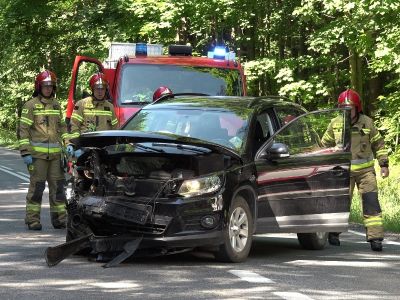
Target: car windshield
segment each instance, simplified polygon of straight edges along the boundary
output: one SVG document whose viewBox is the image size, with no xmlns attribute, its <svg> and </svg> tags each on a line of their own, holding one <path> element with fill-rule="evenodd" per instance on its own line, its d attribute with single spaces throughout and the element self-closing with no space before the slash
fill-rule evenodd
<svg viewBox="0 0 400 300">
<path fill-rule="evenodd" d="M 209 67 L 201 67 L 168 65 L 135 64 L 133 65 L 126 65 L 122 70 L 119 101 L 122 104 L 151 103 L 154 91 L 161 86 L 167 86 L 175 93 L 200 93 L 215 96 L 242 96 L 243 94 L 241 78 L 238 70 Z"/>
<path fill-rule="evenodd" d="M 223 111 L 192 109 L 178 109 L 168 109 L 164 108 L 160 109 L 142 110 L 137 114 L 124 126 L 123 130 L 134 130 L 138 131 L 166 133 L 195 138 L 221 145 L 229 148 L 241 153 L 244 147 L 244 142 L 247 136 L 248 118 L 242 112 L 241 116 L 229 111 Z"/>
</svg>

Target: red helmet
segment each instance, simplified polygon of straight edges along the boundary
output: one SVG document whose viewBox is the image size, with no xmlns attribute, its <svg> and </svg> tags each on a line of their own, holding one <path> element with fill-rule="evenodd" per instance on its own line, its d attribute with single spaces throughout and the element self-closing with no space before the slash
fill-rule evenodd
<svg viewBox="0 0 400 300">
<path fill-rule="evenodd" d="M 351 89 L 346 89 L 348 90 L 344 91 L 339 95 L 338 100 L 338 106 L 341 107 L 351 106 L 355 106 L 357 110 L 357 112 L 361 112 L 362 110 L 362 106 L 360 97 L 358 93 Z"/>
<path fill-rule="evenodd" d="M 108 81 L 104 73 L 99 72 L 92 75 L 89 81 L 90 88 L 93 90 L 95 86 L 99 87 L 100 88 L 108 88 Z"/>
<path fill-rule="evenodd" d="M 56 83 L 57 79 L 55 74 L 52 72 L 48 70 L 45 70 L 37 75 L 35 81 L 35 91 L 40 91 L 40 87 L 43 86 L 47 86 L 51 85 L 54 89 L 56 87 Z"/>
<path fill-rule="evenodd" d="M 161 97 L 162 96 L 168 94 L 173 94 L 172 90 L 165 86 L 160 86 L 160 87 L 156 89 L 153 95 L 153 101 L 155 101 Z"/>
</svg>

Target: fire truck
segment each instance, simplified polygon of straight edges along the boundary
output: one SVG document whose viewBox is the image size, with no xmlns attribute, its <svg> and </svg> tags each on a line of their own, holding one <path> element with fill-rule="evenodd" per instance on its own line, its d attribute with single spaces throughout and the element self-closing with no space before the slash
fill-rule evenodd
<svg viewBox="0 0 400 300">
<path fill-rule="evenodd" d="M 120 126 L 144 105 L 151 103 L 154 91 L 161 86 L 165 86 L 172 90 L 174 94 L 185 93 L 203 94 L 216 96 L 220 95 L 241 96 L 246 95 L 246 82 L 243 69 L 232 51 L 227 51 L 226 47 L 215 47 L 213 51 L 209 51 L 207 57 L 196 57 L 192 55 L 192 47 L 185 45 L 169 45 L 167 55 L 163 55 L 163 46 L 158 44 L 134 43 L 118 43 L 112 42 L 109 51 L 109 56 L 103 63 L 95 58 L 84 56 L 76 56 L 73 67 L 68 99 L 66 118 L 68 123 L 75 103 L 91 94 L 88 82 L 90 76 L 95 72 L 101 72 L 105 73 L 110 83 L 108 95 L 114 105 Z"/>
</svg>

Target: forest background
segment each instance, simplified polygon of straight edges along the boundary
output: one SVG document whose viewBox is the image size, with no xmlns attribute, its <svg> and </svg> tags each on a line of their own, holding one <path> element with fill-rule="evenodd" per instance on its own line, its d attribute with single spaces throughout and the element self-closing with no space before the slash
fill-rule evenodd
<svg viewBox="0 0 400 300">
<path fill-rule="evenodd" d="M 391 164 L 395 165 L 400 159 L 399 137 L 400 107 L 400 2 L 396 0 L 173 0 L 65 0 L 45 1 L 0 0 L 0 34 L 1 38 L 0 59 L 0 144 L 15 139 L 16 111 L 32 96 L 34 79 L 38 72 L 48 68 L 56 73 L 58 78 L 57 98 L 65 104 L 67 97 L 72 65 L 76 55 L 86 55 L 105 60 L 110 42 L 142 42 L 168 44 L 190 44 L 198 55 L 205 55 L 212 42 L 226 45 L 238 55 L 245 68 L 249 95 L 281 95 L 312 110 L 335 107 L 338 94 L 346 88 L 355 88 L 362 97 L 364 113 L 373 117 L 384 138 L 390 154 Z M 380 183 L 382 190 L 387 193 L 389 208 L 397 222 L 394 227 L 400 232 L 399 174 L 395 167 L 390 179 Z"/>
</svg>

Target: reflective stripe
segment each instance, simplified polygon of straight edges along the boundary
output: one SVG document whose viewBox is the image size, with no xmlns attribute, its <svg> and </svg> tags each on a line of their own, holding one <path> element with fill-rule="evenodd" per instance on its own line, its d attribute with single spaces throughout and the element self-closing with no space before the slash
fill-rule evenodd
<svg viewBox="0 0 400 300">
<path fill-rule="evenodd" d="M 373 158 L 369 158 L 367 159 L 363 159 L 351 160 L 351 171 L 355 171 L 374 166 L 374 160 Z"/>
<path fill-rule="evenodd" d="M 388 155 L 388 151 L 385 149 L 383 149 L 376 152 L 377 157 L 386 156 Z"/>
<path fill-rule="evenodd" d="M 61 135 L 62 139 L 64 139 L 66 138 L 70 136 L 69 135 L 68 133 L 64 133 L 63 135 L 62 133 L 62 137 Z"/>
<path fill-rule="evenodd" d="M 69 134 L 69 138 L 76 138 L 80 136 L 80 133 L 78 132 L 73 133 Z"/>
<path fill-rule="evenodd" d="M 112 122 L 112 125 L 116 125 L 118 123 L 118 119 L 114 119 Z"/>
<path fill-rule="evenodd" d="M 34 151 L 42 153 L 57 153 L 61 152 L 61 148 L 53 148 L 37 147 L 34 146 L 32 147 Z"/>
<path fill-rule="evenodd" d="M 34 124 L 33 123 L 33 121 L 27 118 L 23 117 L 21 117 L 20 120 L 20 122 L 30 125 Z"/>
<path fill-rule="evenodd" d="M 32 146 L 42 147 L 51 148 L 60 148 L 60 143 L 57 142 L 57 143 L 40 142 L 39 142 L 31 142 Z"/>
<path fill-rule="evenodd" d="M 366 134 L 369 134 L 371 130 L 368 128 L 364 128 L 360 130 Z"/>
<path fill-rule="evenodd" d="M 58 110 L 34 110 L 33 113 L 35 115 L 60 115 L 60 111 Z"/>
<path fill-rule="evenodd" d="M 364 223 L 365 227 L 376 226 L 382 226 L 383 224 L 382 220 L 383 220 L 381 216 L 376 216 L 374 217 L 370 217 L 364 220 Z"/>
<path fill-rule="evenodd" d="M 26 207 L 27 211 L 30 212 L 40 212 L 41 205 L 39 204 L 27 204 Z"/>
<path fill-rule="evenodd" d="M 82 117 L 79 115 L 75 113 L 73 113 L 71 117 L 73 119 L 75 119 L 81 122 L 83 122 L 83 117 Z"/>
<path fill-rule="evenodd" d="M 102 116 L 100 115 L 108 116 L 112 116 L 112 112 L 111 111 L 95 110 L 85 110 L 83 111 L 84 115 L 96 116 L 97 115 Z"/>
<path fill-rule="evenodd" d="M 19 145 L 23 145 L 30 144 L 29 139 L 24 139 L 19 141 Z"/>
<path fill-rule="evenodd" d="M 380 138 L 380 134 L 379 133 L 377 134 L 371 139 L 371 143 L 373 143 L 379 140 Z"/>
<path fill-rule="evenodd" d="M 64 213 L 66 209 L 65 208 L 65 204 L 61 204 L 61 205 L 52 206 L 50 209 L 51 212 Z"/>
</svg>

